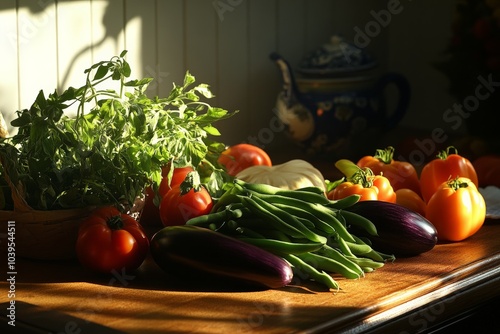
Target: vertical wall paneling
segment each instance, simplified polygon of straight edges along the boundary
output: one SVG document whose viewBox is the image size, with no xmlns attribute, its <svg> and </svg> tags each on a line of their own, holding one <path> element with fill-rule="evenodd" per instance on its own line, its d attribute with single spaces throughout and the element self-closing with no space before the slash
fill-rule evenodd
<svg viewBox="0 0 500 334">
<path fill-rule="evenodd" d="M 155 69 L 157 61 L 156 42 L 156 0 L 145 0 L 141 1 L 127 0 L 125 3 L 125 46 L 128 51 L 127 55 L 127 59 L 130 63 L 132 70 L 131 79 L 137 79 L 156 76 Z M 157 89 L 152 85 L 150 94 L 157 95 Z"/>
<path fill-rule="evenodd" d="M 186 61 L 185 66 L 195 77 L 197 83 L 205 83 L 210 85 L 212 90 L 216 97 L 210 101 L 211 104 L 218 105 L 219 101 L 217 96 L 218 92 L 217 59 L 217 14 L 213 6 L 212 1 L 200 0 L 185 0 L 185 7 L 186 9 L 184 18 L 185 40 L 185 55 Z"/>
<path fill-rule="evenodd" d="M 306 28 L 305 20 L 306 16 L 306 0 L 278 0 L 278 13 L 277 17 L 278 23 L 278 29 L 277 34 L 278 40 L 277 51 L 294 67 L 297 65 L 305 50 Z"/>
<path fill-rule="evenodd" d="M 2 52 L 0 58 L 1 62 L 0 67 L 0 77 L 4 79 L 0 81 L 0 111 L 8 125 L 15 115 L 16 110 L 21 109 L 19 103 L 18 61 L 18 42 L 19 37 L 17 31 L 16 0 L 8 0 L 2 2 L 0 13 L 0 44 Z"/>
<path fill-rule="evenodd" d="M 19 83 L 22 88 L 20 91 L 20 108 L 29 108 L 35 99 L 39 91 L 43 90 L 46 96 L 57 88 L 58 76 L 57 70 L 58 66 L 57 51 L 56 11 L 56 5 L 54 1 L 40 2 L 35 2 L 28 0 L 20 0 L 18 3 L 19 8 L 18 15 L 17 27 L 19 39 Z"/>
<path fill-rule="evenodd" d="M 331 36 L 337 33 L 336 28 L 337 22 L 336 17 L 339 16 L 340 6 L 338 5 L 338 1 L 326 0 L 316 0 L 318 1 L 309 2 L 306 11 L 306 26 L 305 31 L 306 35 L 305 42 L 305 52 L 311 51 L 328 42 Z"/>
<path fill-rule="evenodd" d="M 388 55 L 388 62 L 394 70 L 405 75 L 412 84 L 412 98 L 409 110 L 402 121 L 402 125 L 409 126 L 420 123 L 423 118 L 428 124 L 443 125 L 443 113 L 457 102 L 450 94 L 448 88 L 449 80 L 445 75 L 431 65 L 436 62 L 445 58 L 445 51 L 452 38 L 453 10 L 455 0 L 437 1 L 430 11 L 424 2 L 403 2 L 401 13 L 391 21 L 388 45 L 391 51 Z M 420 29 L 413 29 L 419 22 L 433 23 L 433 35 L 431 39 L 428 34 L 423 34 Z M 466 130 L 464 125 L 455 130 L 459 132 Z M 416 54 L 421 61 L 414 61 Z M 434 89 L 429 89 L 430 85 Z"/>
<path fill-rule="evenodd" d="M 227 2 L 226 12 L 217 7 L 217 32 L 218 36 L 217 67 L 218 74 L 217 89 L 218 102 L 221 107 L 230 110 L 239 110 L 239 113 L 229 120 L 220 122 L 218 127 L 222 133 L 222 140 L 225 142 L 234 141 L 239 142 L 246 141 L 246 138 L 249 134 L 249 126 L 251 118 L 256 116 L 248 108 L 248 100 L 249 96 L 248 85 L 248 8 L 246 1 Z"/>
<path fill-rule="evenodd" d="M 276 121 L 273 111 L 278 93 L 281 89 L 281 75 L 278 68 L 274 62 L 270 60 L 269 56 L 271 52 L 277 51 L 277 1 L 259 0 L 254 0 L 249 3 L 249 39 L 248 43 L 249 63 L 248 71 L 249 79 L 249 99 L 247 107 L 252 116 L 250 124 L 250 132 L 252 136 L 256 138 L 258 145 L 265 148 L 276 145 L 283 135 L 281 127 Z"/>
<path fill-rule="evenodd" d="M 85 77 L 84 70 L 88 68 L 92 65 L 92 55 L 91 50 L 92 44 L 91 23 L 90 19 L 91 15 L 91 9 L 90 2 L 86 1 L 59 1 L 57 5 L 57 36 L 58 82 L 58 91 L 61 92 L 71 86 L 75 87 L 79 87 L 85 84 Z M 77 11 L 80 15 L 71 15 Z"/>
<path fill-rule="evenodd" d="M 239 109 L 241 114 L 219 124 L 225 142 L 249 141 L 252 136 L 261 146 L 274 145 L 279 137 L 269 138 L 275 100 L 281 86 L 281 78 L 276 65 L 269 60 L 269 52 L 276 51 L 286 58 L 295 69 L 304 54 L 327 42 L 335 32 L 342 35 L 352 43 L 358 31 L 376 27 L 378 13 L 387 9 L 388 0 L 360 0 L 353 2 L 342 0 L 54 0 L 1 0 L 0 5 L 0 45 L 1 51 L 0 76 L 8 79 L 0 82 L 0 110 L 9 122 L 15 115 L 16 110 L 30 107 L 40 89 L 47 95 L 57 88 L 64 89 L 71 85 L 77 85 L 84 80 L 83 70 L 99 61 L 108 60 L 127 48 L 133 78 L 152 76 L 156 80 L 150 85 L 151 95 L 164 96 L 170 92 L 173 82 L 181 83 L 186 70 L 190 71 L 199 83 L 208 83 L 216 96 L 210 103 L 230 110 Z M 446 78 L 434 70 L 430 63 L 438 57 L 450 35 L 451 11 L 456 1 L 447 0 L 429 8 L 429 2 L 401 1 L 402 12 L 391 17 L 391 22 L 372 35 L 364 49 L 379 59 L 379 72 L 400 71 L 409 78 L 413 88 L 412 109 L 402 124 L 427 128 L 428 124 L 420 124 L 422 119 L 437 120 L 442 109 L 451 103 L 446 91 Z M 436 89 L 429 88 L 429 82 L 436 82 Z M 437 101 L 429 107 L 428 100 Z M 427 24 L 420 24 L 422 16 Z"/>
<path fill-rule="evenodd" d="M 186 70 L 184 48 L 184 0 L 162 0 L 157 2 L 157 41 L 157 63 L 155 80 L 151 85 L 158 85 L 158 95 L 163 98 L 170 93 L 173 83 L 182 84 Z"/>
<path fill-rule="evenodd" d="M 92 62 L 95 63 L 104 60 L 108 60 L 113 56 L 118 55 L 125 49 L 124 26 L 125 26 L 124 17 L 124 1 L 91 0 L 92 20 Z"/>
<path fill-rule="evenodd" d="M 388 0 L 383 0 L 361 1 L 354 6 L 341 6 L 344 0 L 337 0 L 337 7 L 342 9 L 337 11 L 335 16 L 336 28 L 345 37 L 348 42 L 353 43 L 361 47 L 364 51 L 369 53 L 378 59 L 380 71 L 385 71 L 388 67 L 387 59 L 389 47 L 388 43 L 390 30 L 394 29 L 394 21 L 392 21 L 385 27 L 380 26 L 378 33 L 370 32 L 366 39 L 362 36 L 367 33 L 367 29 L 373 29 L 379 25 L 373 13 L 378 13 L 383 10 L 387 10 Z M 411 1 L 400 1 L 401 6 L 412 5 Z"/>
</svg>

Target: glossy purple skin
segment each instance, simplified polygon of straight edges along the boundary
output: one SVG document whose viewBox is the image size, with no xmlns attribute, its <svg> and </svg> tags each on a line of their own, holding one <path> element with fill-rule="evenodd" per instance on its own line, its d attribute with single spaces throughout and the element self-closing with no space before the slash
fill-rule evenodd
<svg viewBox="0 0 500 334">
<path fill-rule="evenodd" d="M 247 283 L 269 288 L 280 288 L 289 284 L 293 277 L 292 268 L 285 260 L 265 250 L 228 236 L 205 228 L 184 225 L 166 227 L 157 232 L 152 238 L 150 247 L 152 256 L 155 261 L 163 270 L 172 275 L 194 273 L 214 277 L 220 277 L 233 280 L 239 283 Z"/>
<path fill-rule="evenodd" d="M 434 248 L 437 242 L 437 231 L 432 223 L 419 214 L 398 204 L 380 201 L 361 201 L 346 209 L 347 210 L 356 213 L 370 220 L 377 228 L 378 236 L 373 236 L 358 227 L 351 226 L 349 229 L 351 233 L 359 237 L 367 237 L 372 243 L 372 247 L 374 250 L 403 257 L 406 256 L 414 256 L 429 251 Z"/>
</svg>

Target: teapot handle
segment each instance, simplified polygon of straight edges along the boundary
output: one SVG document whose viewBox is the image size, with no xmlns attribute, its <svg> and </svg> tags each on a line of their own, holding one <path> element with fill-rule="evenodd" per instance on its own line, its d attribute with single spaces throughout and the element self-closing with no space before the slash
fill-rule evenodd
<svg viewBox="0 0 500 334">
<path fill-rule="evenodd" d="M 398 90 L 399 96 L 397 105 L 394 111 L 386 118 L 384 126 L 384 130 L 389 130 L 395 127 L 402 119 L 406 113 L 409 105 L 411 93 L 410 85 L 407 79 L 403 75 L 396 73 L 387 73 L 380 78 L 377 85 L 380 91 L 381 96 L 383 96 L 383 93 L 386 87 L 391 84 L 395 84 Z"/>
</svg>

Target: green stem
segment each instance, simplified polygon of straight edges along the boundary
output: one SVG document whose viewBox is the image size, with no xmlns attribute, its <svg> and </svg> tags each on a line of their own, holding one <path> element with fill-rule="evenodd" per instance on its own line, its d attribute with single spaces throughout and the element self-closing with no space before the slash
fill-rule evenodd
<svg viewBox="0 0 500 334">
<path fill-rule="evenodd" d="M 452 154 L 458 154 L 458 150 L 453 146 L 448 146 L 445 150 L 441 150 L 436 156 L 438 158 L 444 160 L 446 160 L 449 155 Z M 452 151 L 454 152 L 451 152 Z"/>
<path fill-rule="evenodd" d="M 114 215 L 116 216 L 109 217 L 107 221 L 107 224 L 111 230 L 121 230 L 123 227 L 123 221 L 120 215 Z"/>
<path fill-rule="evenodd" d="M 456 191 L 461 188 L 465 188 L 469 187 L 469 184 L 465 181 L 459 177 L 456 177 L 455 179 L 448 181 L 447 185 L 452 189 L 455 191 Z"/>
<path fill-rule="evenodd" d="M 390 146 L 389 146 L 385 149 L 377 149 L 375 154 L 374 157 L 385 164 L 389 164 L 392 162 L 393 158 L 394 150 L 395 150 L 394 147 Z"/>
</svg>

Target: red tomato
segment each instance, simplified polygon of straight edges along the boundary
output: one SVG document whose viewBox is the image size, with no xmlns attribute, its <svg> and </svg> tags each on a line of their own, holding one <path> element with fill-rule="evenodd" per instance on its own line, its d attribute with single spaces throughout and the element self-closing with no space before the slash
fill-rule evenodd
<svg viewBox="0 0 500 334">
<path fill-rule="evenodd" d="M 213 206 L 213 201 L 208 191 L 203 186 L 196 190 L 192 187 L 188 192 L 183 194 L 180 185 L 175 185 L 163 198 L 160 204 L 160 216 L 164 226 L 184 225 L 189 219 L 202 215 L 210 213 Z"/>
<path fill-rule="evenodd" d="M 149 240 L 140 224 L 135 219 L 128 215 L 121 213 L 116 207 L 103 207 L 93 212 L 80 226 L 76 246 L 76 251 L 78 259 L 83 266 L 92 270 L 103 273 L 110 273 L 114 270 L 121 272 L 122 269 L 133 270 L 137 268 L 142 264 L 148 253 L 149 247 Z"/>
<path fill-rule="evenodd" d="M 418 213 L 424 217 L 425 217 L 426 213 L 426 204 L 421 197 L 417 193 L 410 189 L 398 189 L 396 192 L 396 203 L 413 211 Z"/>
<path fill-rule="evenodd" d="M 490 185 L 500 187 L 500 155 L 486 155 L 476 158 L 472 163 L 474 168 L 477 174 L 478 178 L 478 182 L 480 187 L 485 187 Z"/>
<path fill-rule="evenodd" d="M 221 153 L 218 162 L 225 167 L 228 174 L 235 177 L 239 172 L 248 167 L 258 165 L 273 166 L 269 155 L 265 151 L 258 147 L 250 144 L 243 143 L 231 146 Z"/>
<path fill-rule="evenodd" d="M 420 179 L 421 192 L 423 200 L 427 203 L 438 188 L 445 182 L 453 179 L 457 177 L 465 177 L 470 179 L 477 188 L 478 184 L 478 178 L 475 170 L 471 162 L 457 153 L 454 147 L 450 147 L 446 150 L 443 150 L 438 154 L 437 158 L 427 163 L 423 168 L 421 172 Z M 451 149 L 455 150 L 455 153 L 450 154 Z"/>
<path fill-rule="evenodd" d="M 399 189 L 410 189 L 420 195 L 420 182 L 415 168 L 412 164 L 408 162 L 395 160 L 393 159 L 394 149 L 393 147 L 388 147 L 384 150 L 380 149 L 372 156 L 363 156 L 357 163 L 357 165 L 362 168 L 368 167 L 377 175 L 381 174 L 390 180 L 391 185 L 395 191 Z"/>
<path fill-rule="evenodd" d="M 475 185 L 469 178 L 458 177 L 452 180 L 444 182 L 440 185 L 427 204 L 426 218 L 434 225 L 438 233 L 438 239 L 444 241 L 461 241 L 475 234 L 481 227 L 485 221 L 486 211 L 486 207 L 484 199 L 477 189 Z"/>
<path fill-rule="evenodd" d="M 168 172 L 163 177 L 158 190 L 160 196 L 161 196 L 162 199 L 170 189 L 174 186 L 182 183 L 185 179 L 188 173 L 189 173 L 195 170 L 190 166 L 187 166 L 183 167 L 179 167 L 174 169 L 170 183 L 169 182 L 168 176 Z"/>
<path fill-rule="evenodd" d="M 144 206 L 139 220 L 142 225 L 147 226 L 161 226 L 162 224 L 159 208 L 154 202 L 155 194 L 151 186 L 146 188 L 146 189 Z M 170 182 L 168 177 L 169 169 L 168 167 L 163 169 L 162 172 L 163 177 L 158 190 L 159 200 L 161 200 L 171 188 L 173 186 L 182 183 L 185 179 L 188 173 L 194 170 L 190 165 L 185 167 L 179 167 L 174 169 Z"/>
</svg>

